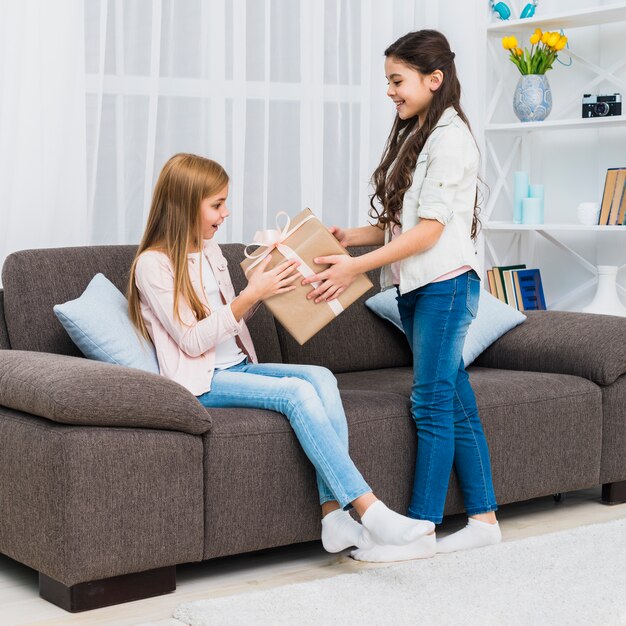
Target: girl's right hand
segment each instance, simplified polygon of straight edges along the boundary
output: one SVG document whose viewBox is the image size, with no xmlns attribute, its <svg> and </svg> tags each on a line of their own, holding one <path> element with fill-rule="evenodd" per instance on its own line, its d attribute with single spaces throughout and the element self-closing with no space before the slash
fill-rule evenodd
<svg viewBox="0 0 626 626">
<path fill-rule="evenodd" d="M 337 226 L 333 226 L 328 228 L 329 232 L 335 237 L 344 248 L 348 247 L 348 239 L 346 231 Z"/>
<path fill-rule="evenodd" d="M 256 301 L 264 300 L 274 295 L 288 292 L 297 288 L 294 283 L 300 275 L 297 270 L 300 262 L 296 260 L 286 260 L 279 264 L 271 270 L 266 269 L 272 257 L 268 255 L 249 276 L 248 284 L 244 291 L 249 291 Z"/>
</svg>

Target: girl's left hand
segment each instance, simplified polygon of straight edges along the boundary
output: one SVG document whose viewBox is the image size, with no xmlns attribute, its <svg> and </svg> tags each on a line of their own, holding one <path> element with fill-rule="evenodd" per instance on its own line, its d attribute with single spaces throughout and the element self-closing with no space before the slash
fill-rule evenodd
<svg viewBox="0 0 626 626">
<path fill-rule="evenodd" d="M 350 286 L 354 281 L 359 272 L 356 266 L 355 259 L 347 255 L 329 255 L 331 256 L 318 257 L 314 259 L 314 262 L 320 264 L 330 264 L 330 267 L 317 274 L 306 278 L 302 280 L 302 285 L 306 285 L 314 282 L 322 281 L 322 284 L 307 294 L 307 299 L 311 299 L 315 298 L 315 303 L 334 300 Z"/>
</svg>

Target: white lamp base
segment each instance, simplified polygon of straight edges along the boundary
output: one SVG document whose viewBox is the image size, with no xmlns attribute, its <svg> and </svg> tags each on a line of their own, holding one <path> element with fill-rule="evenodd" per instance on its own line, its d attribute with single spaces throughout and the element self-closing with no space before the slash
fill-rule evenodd
<svg viewBox="0 0 626 626">
<path fill-rule="evenodd" d="M 582 309 L 582 312 L 621 316 L 626 317 L 626 308 L 620 301 L 617 291 L 617 277 L 618 266 L 598 265 L 598 284 L 596 293 L 591 303 Z"/>
</svg>

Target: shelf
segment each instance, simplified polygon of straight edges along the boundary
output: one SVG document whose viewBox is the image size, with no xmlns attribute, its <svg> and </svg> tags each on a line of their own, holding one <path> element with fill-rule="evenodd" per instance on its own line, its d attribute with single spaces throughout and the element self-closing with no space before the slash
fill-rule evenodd
<svg viewBox="0 0 626 626">
<path fill-rule="evenodd" d="M 493 231 L 497 230 L 502 231 L 587 231 L 612 232 L 619 232 L 626 233 L 626 227 L 622 226 L 610 226 L 588 225 L 565 223 L 527 224 L 515 224 L 511 222 L 499 221 L 491 221 L 482 225 L 483 229 Z"/>
<path fill-rule="evenodd" d="M 604 141 L 610 137 L 621 143 L 626 124 L 626 115 L 597 118 L 580 118 L 583 93 L 597 93 L 598 81 L 607 81 L 612 86 L 601 93 L 622 91 L 621 69 L 626 61 L 623 52 L 610 66 L 604 67 L 595 60 L 585 58 L 584 51 L 563 50 L 563 55 L 576 61 L 578 86 L 568 89 L 569 97 L 561 103 L 556 115 L 541 122 L 521 123 L 512 115 L 503 114 L 500 118 L 511 123 L 495 123 L 493 119 L 508 91 L 511 79 L 509 62 L 504 60 L 499 39 L 506 35 L 515 35 L 522 42 L 537 28 L 545 32 L 575 29 L 613 24 L 626 25 L 626 1 L 606 0 L 612 4 L 568 12 L 566 2 L 553 3 L 561 8 L 552 13 L 521 20 L 495 20 L 486 25 L 487 51 L 494 66 L 494 77 L 487 86 L 487 101 L 484 129 L 487 162 L 491 164 L 493 175 L 486 181 L 493 190 L 483 218 L 484 264 L 510 265 L 523 259 L 528 263 L 536 263 L 538 247 L 548 244 L 590 275 L 585 279 L 583 275 L 576 286 L 561 284 L 548 305 L 556 310 L 564 306 L 579 305 L 581 300 L 598 282 L 598 267 L 583 255 L 588 248 L 604 259 L 621 259 L 625 253 L 626 226 L 584 225 L 576 222 L 576 196 L 572 195 L 565 205 L 552 206 L 559 211 L 550 216 L 554 219 L 569 219 L 571 223 L 516 224 L 512 222 L 513 195 L 510 178 L 514 169 L 531 171 L 533 151 L 541 147 L 533 140 L 550 131 L 566 131 L 569 138 L 570 133 L 583 132 L 583 138 L 593 140 L 599 151 Z M 623 38 L 623 27 L 612 35 L 616 47 Z M 495 211 L 508 221 L 491 219 Z M 622 295 L 626 294 L 626 288 L 616 285 Z M 607 235 L 602 233 L 620 233 L 620 235 Z M 597 131 L 584 135 L 584 131 Z"/>
<path fill-rule="evenodd" d="M 626 20 L 626 2 L 606 6 L 538 17 L 528 19 L 508 20 L 504 21 L 500 20 L 490 24 L 487 28 L 487 33 L 491 35 L 502 35 L 503 33 L 528 31 L 537 28 L 544 30 L 556 30 L 607 24 Z"/>
<path fill-rule="evenodd" d="M 485 131 L 494 132 L 510 133 L 531 132 L 535 130 L 558 130 L 599 129 L 626 126 L 626 115 L 615 116 L 596 118 L 585 118 L 575 119 L 553 120 L 548 119 L 541 122 L 519 122 L 503 124 L 496 123 L 492 123 L 485 125 Z"/>
</svg>

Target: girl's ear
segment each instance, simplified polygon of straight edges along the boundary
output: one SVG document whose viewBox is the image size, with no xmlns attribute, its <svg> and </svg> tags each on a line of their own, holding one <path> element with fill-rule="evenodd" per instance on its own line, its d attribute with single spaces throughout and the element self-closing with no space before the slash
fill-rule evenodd
<svg viewBox="0 0 626 626">
<path fill-rule="evenodd" d="M 433 92 L 440 88 L 442 83 L 444 79 L 444 73 L 440 70 L 435 70 L 430 76 L 429 83 L 428 85 L 431 91 Z"/>
</svg>

